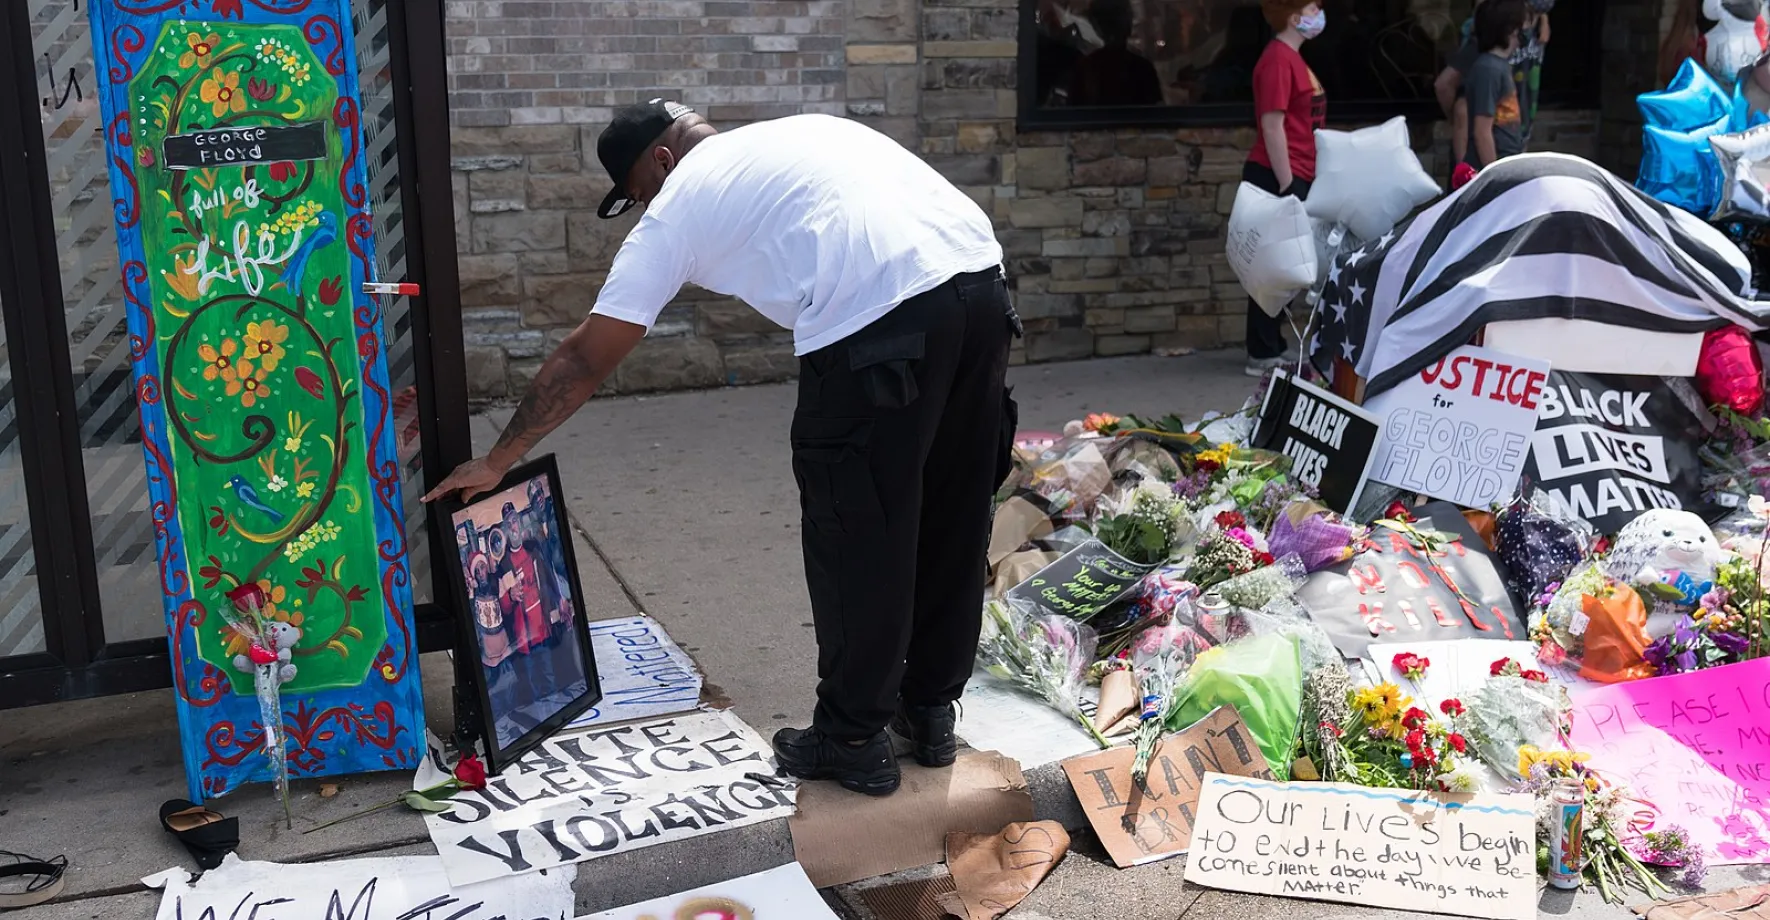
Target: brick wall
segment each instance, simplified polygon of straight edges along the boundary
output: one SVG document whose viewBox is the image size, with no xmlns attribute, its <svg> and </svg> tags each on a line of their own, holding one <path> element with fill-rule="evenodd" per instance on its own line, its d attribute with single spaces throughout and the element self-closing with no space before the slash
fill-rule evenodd
<svg viewBox="0 0 1770 920">
<path fill-rule="evenodd" d="M 1028 331 L 1013 359 L 1033 362 L 1237 344 L 1243 340 L 1245 299 L 1222 257 L 1222 236 L 1252 129 L 1131 130 L 1016 133 L 1016 0 L 570 0 L 450 0 L 455 186 L 471 393 L 482 400 L 517 395 L 551 346 L 582 319 L 632 218 L 606 223 L 593 215 L 608 182 L 594 154 L 595 140 L 612 107 L 657 95 L 680 98 L 721 126 L 806 111 L 847 114 L 917 151 L 982 205 L 995 219 Z M 623 365 L 607 392 L 635 392 L 783 380 L 795 372 L 790 336 L 736 302 L 690 290 L 669 307 L 636 356 Z M 1640 148 L 1632 95 L 1650 86 L 1664 0 L 1613 0 L 1605 18 L 1605 52 L 1631 56 L 1607 82 L 1601 111 L 1543 111 L 1532 146 L 1584 156 L 1629 173 Z M 1448 173 L 1443 124 L 1417 124 L 1412 128 L 1423 163 L 1437 177 Z"/>
</svg>

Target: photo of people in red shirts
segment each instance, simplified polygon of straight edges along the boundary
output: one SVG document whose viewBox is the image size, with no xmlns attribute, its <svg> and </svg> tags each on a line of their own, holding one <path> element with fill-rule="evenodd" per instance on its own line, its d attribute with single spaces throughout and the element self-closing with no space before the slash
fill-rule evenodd
<svg viewBox="0 0 1770 920">
<path fill-rule="evenodd" d="M 546 475 L 484 497 L 452 516 L 478 641 L 480 664 L 485 673 L 500 747 L 507 747 L 587 691 L 588 677 L 583 662 L 586 655 L 573 621 L 578 607 L 573 600 L 571 579 L 556 506 Z"/>
</svg>

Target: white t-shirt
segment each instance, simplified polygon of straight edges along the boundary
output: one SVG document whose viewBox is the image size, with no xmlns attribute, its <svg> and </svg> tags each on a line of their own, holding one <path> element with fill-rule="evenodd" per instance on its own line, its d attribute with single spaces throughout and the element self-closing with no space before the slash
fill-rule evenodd
<svg viewBox="0 0 1770 920">
<path fill-rule="evenodd" d="M 932 289 L 957 274 L 999 266 L 1004 254 L 982 209 L 927 164 L 884 135 L 853 121 L 826 115 L 799 115 L 748 125 L 704 139 L 682 158 L 618 251 L 592 312 L 649 328 L 685 282 L 738 298 L 794 334 L 796 355 L 808 354 L 859 331 L 905 300 Z"/>
</svg>

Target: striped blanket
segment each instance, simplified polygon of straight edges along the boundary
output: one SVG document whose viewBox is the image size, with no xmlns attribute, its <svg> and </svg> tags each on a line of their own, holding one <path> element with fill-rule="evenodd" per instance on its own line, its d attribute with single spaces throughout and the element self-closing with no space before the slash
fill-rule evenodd
<svg viewBox="0 0 1770 920">
<path fill-rule="evenodd" d="M 1720 232 L 1687 212 L 1662 204 L 1585 159 L 1556 154 L 1528 154 L 1499 161 L 1467 185 L 1378 239 L 1334 258 L 1308 336 L 1307 351 L 1313 363 L 1326 374 L 1336 359 L 1350 361 L 1365 380 L 1367 398 L 1417 373 L 1493 322 L 1558 316 L 1666 332 L 1701 332 L 1733 321 L 1755 331 L 1770 327 L 1770 301 L 1753 300 L 1748 258 Z"/>
</svg>

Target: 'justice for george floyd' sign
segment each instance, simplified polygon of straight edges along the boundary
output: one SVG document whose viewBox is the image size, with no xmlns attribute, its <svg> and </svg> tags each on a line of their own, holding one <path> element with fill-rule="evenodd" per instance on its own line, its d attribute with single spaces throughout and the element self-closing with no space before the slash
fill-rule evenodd
<svg viewBox="0 0 1770 920">
<path fill-rule="evenodd" d="M 1356 502 L 1366 480 L 1381 428 L 1378 417 L 1355 405 L 1279 370 L 1274 377 L 1261 409 L 1254 445 L 1259 448 L 1281 452 L 1292 459 L 1292 475 L 1300 482 L 1317 488 L 1321 503 L 1338 512 L 1349 513 Z"/>
</svg>

